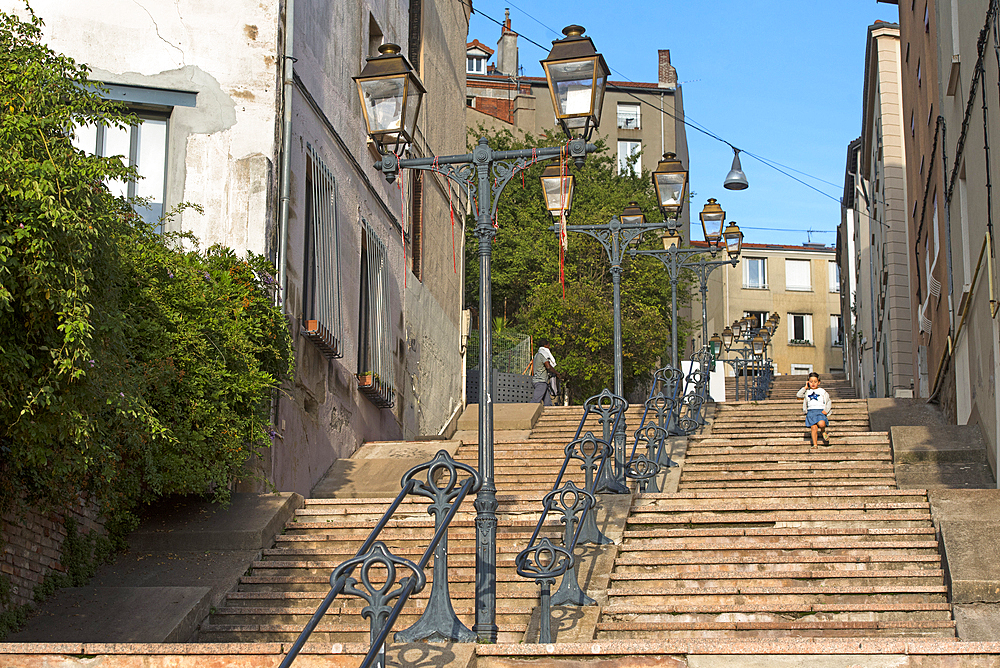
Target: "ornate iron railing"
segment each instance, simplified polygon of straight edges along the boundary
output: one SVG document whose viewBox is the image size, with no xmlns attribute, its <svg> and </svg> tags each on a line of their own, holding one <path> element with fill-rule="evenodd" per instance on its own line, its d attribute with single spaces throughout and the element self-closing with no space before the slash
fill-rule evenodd
<svg viewBox="0 0 1000 668">
<path fill-rule="evenodd" d="M 370 649 L 360 665 L 364 668 L 385 666 L 385 644 L 395 622 L 410 596 L 421 591 L 426 583 L 425 569 L 433 554 L 434 559 L 432 589 L 425 611 L 413 626 L 396 634 L 396 641 L 427 640 L 473 642 L 477 636 L 456 618 L 449 596 L 447 570 L 447 536 L 448 528 L 463 500 L 481 487 L 482 479 L 475 469 L 455 461 L 444 449 L 430 461 L 410 469 L 401 479 L 401 490 L 353 558 L 346 560 L 333 571 L 330 578 L 331 588 L 281 663 L 279 668 L 289 668 L 337 596 L 344 593 L 360 597 L 368 603 L 361 613 L 370 623 Z M 435 516 L 435 534 L 418 563 L 394 555 L 378 536 L 410 493 L 430 499 L 428 513 Z M 376 568 L 384 572 L 384 579 L 374 583 L 371 571 Z M 398 580 L 398 569 L 408 569 L 412 574 Z M 418 480 L 417 476 L 425 471 L 427 480 Z M 459 471 L 470 475 L 460 482 Z M 354 576 L 355 569 L 359 569 L 359 577 Z"/>
<path fill-rule="evenodd" d="M 565 446 L 564 460 L 551 490 L 543 499 L 543 510 L 527 546 L 515 559 L 518 575 L 536 580 L 540 588 L 540 626 L 539 643 L 551 643 L 551 605 L 585 606 L 596 603 L 579 586 L 576 564 L 575 550 L 578 544 L 611 544 L 611 540 L 601 533 L 596 522 L 595 493 L 602 483 L 616 483 L 615 478 L 604 473 L 612 467 L 617 451 L 611 444 L 611 439 L 624 415 L 628 405 L 625 400 L 605 389 L 602 393 L 588 399 L 577 430 L 572 441 Z M 550 513 L 555 510 L 562 513 L 563 532 L 562 545 L 556 545 L 547 537 L 539 538 Z M 572 460 L 579 460 L 584 474 L 584 488 L 580 489 L 571 481 L 561 482 Z M 596 438 L 590 430 L 580 437 L 588 418 L 596 414 L 602 427 L 603 439 Z M 553 596 L 550 588 L 561 575 L 562 579 L 559 589 Z M 628 473 L 623 463 L 623 477 Z"/>
</svg>

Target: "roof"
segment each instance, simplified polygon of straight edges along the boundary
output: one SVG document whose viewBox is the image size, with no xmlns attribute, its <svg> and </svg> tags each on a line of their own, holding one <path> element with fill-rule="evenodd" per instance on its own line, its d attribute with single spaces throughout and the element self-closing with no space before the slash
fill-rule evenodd
<svg viewBox="0 0 1000 668">
<path fill-rule="evenodd" d="M 833 246 L 827 246 L 819 244 L 801 245 L 765 244 L 743 242 L 742 247 L 743 251 L 750 249 L 759 250 L 795 252 L 817 252 L 834 254 L 837 249 Z M 691 246 L 697 248 L 708 248 L 708 243 L 700 240 L 695 240 L 690 242 Z"/>
<path fill-rule="evenodd" d="M 476 39 L 471 42 L 467 42 L 467 51 L 478 50 L 482 51 L 488 56 L 493 55 L 495 51 L 487 46 L 478 41 L 478 39 Z"/>
</svg>

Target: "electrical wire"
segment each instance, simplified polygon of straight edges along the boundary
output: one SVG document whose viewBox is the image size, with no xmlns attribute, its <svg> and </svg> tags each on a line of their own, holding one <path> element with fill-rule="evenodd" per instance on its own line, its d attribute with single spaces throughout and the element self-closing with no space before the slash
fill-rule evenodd
<svg viewBox="0 0 1000 668">
<path fill-rule="evenodd" d="M 678 117 L 666 109 L 662 109 L 628 91 L 622 91 L 640 103 L 653 109 L 715 140 L 725 144 L 735 151 L 742 152 L 768 167 L 830 199 L 840 204 L 841 198 L 833 196 L 806 182 L 792 175 L 789 171 L 793 171 L 820 182 L 839 188 L 840 186 L 797 169 L 785 166 L 740 148 L 696 122 L 688 119 L 686 115 L 682 117 Z M 533 21 L 555 34 L 559 33 L 513 3 L 507 2 L 512 6 Z M 479 10 L 472 10 L 477 14 L 493 22 L 499 26 L 504 27 L 504 23 Z M 547 52 L 550 49 L 522 34 L 518 33 L 524 40 Z M 636 83 L 615 68 L 609 68 L 627 83 Z"/>
</svg>

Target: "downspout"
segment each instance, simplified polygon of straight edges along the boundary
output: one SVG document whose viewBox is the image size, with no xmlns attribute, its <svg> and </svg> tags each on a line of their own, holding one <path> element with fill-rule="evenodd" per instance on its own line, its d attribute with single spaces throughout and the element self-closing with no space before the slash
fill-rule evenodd
<svg viewBox="0 0 1000 668">
<path fill-rule="evenodd" d="M 282 310 L 287 299 L 287 280 L 286 261 L 287 255 L 291 165 L 290 155 L 291 149 L 291 127 L 292 123 L 291 100 L 294 83 L 293 78 L 293 64 L 295 60 L 293 56 L 294 0 L 285 0 L 284 27 L 283 80 L 282 106 L 283 118 L 282 141 L 280 160 L 281 188 L 280 186 L 278 255 L 277 262 L 280 291 L 279 297 L 282 301 Z"/>
<path fill-rule="evenodd" d="M 294 0 L 285 0 L 284 27 L 284 55 L 282 62 L 283 89 L 281 102 L 283 118 L 282 143 L 279 155 L 280 190 L 278 230 L 278 244 L 276 264 L 279 290 L 275 300 L 284 313 L 287 300 L 287 277 L 286 266 L 289 207 L 290 178 L 291 122 L 291 98 L 293 82 L 292 64 L 294 60 L 292 52 L 294 21 Z M 280 392 L 276 389 L 272 394 L 271 412 L 272 428 L 282 439 L 284 428 L 283 421 L 279 421 Z M 275 458 L 272 451 L 270 458 L 270 481 L 275 481 Z"/>
</svg>

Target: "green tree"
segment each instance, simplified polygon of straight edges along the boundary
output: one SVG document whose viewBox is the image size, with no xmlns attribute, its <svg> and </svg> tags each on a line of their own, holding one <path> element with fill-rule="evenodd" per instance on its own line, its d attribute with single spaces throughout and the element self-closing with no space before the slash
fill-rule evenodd
<svg viewBox="0 0 1000 668">
<path fill-rule="evenodd" d="M 221 247 L 199 251 L 193 239 L 158 235 L 135 214 L 129 201 L 112 195 L 104 183 L 137 177 L 118 157 L 99 158 L 73 148 L 72 129 L 91 122 L 120 127 L 137 121 L 118 105 L 102 100 L 87 68 L 41 44 L 40 20 L 26 7 L 26 20 L 0 11 L 0 345 L 4 373 L 0 375 L 0 511 L 19 498 L 58 504 L 85 490 L 97 500 L 115 528 L 128 528 L 137 506 L 166 494 L 214 491 L 223 500 L 252 453 L 269 444 L 268 398 L 291 368 L 291 345 L 286 323 L 273 304 L 273 269 L 259 256 L 241 259 Z"/>
<path fill-rule="evenodd" d="M 557 358 L 559 370 L 565 374 L 575 403 L 613 384 L 613 294 L 610 264 L 600 243 L 583 234 L 571 233 L 563 262 L 565 296 L 560 281 L 560 253 L 557 234 L 548 230 L 554 221 L 545 208 L 539 178 L 546 163 L 538 163 L 517 176 L 505 189 L 497 210 L 498 231 L 493 246 L 492 266 L 493 316 L 506 316 L 515 329 L 547 337 Z M 670 285 L 662 265 L 652 257 L 625 258 L 623 262 L 622 289 L 623 376 L 626 394 L 649 379 L 670 346 Z M 603 142 L 598 142 L 599 152 L 590 155 L 581 169 L 571 165 L 576 178 L 570 224 L 603 224 L 618 216 L 629 202 L 636 201 L 650 220 L 661 220 L 648 172 L 618 175 L 615 160 Z M 565 140 L 550 130 L 538 138 L 525 133 L 519 138 L 506 130 L 486 131 L 482 127 L 470 132 L 470 143 L 485 135 L 494 149 L 507 150 L 561 145 Z M 475 219 L 470 219 L 466 227 L 466 300 L 469 305 L 478 305 L 479 266 Z M 678 306 L 691 303 L 691 275 L 684 275 L 678 289 Z M 691 329 L 690 322 L 679 321 L 679 341 L 684 341 Z M 642 248 L 652 248 L 660 242 L 656 234 L 646 234 Z"/>
</svg>

